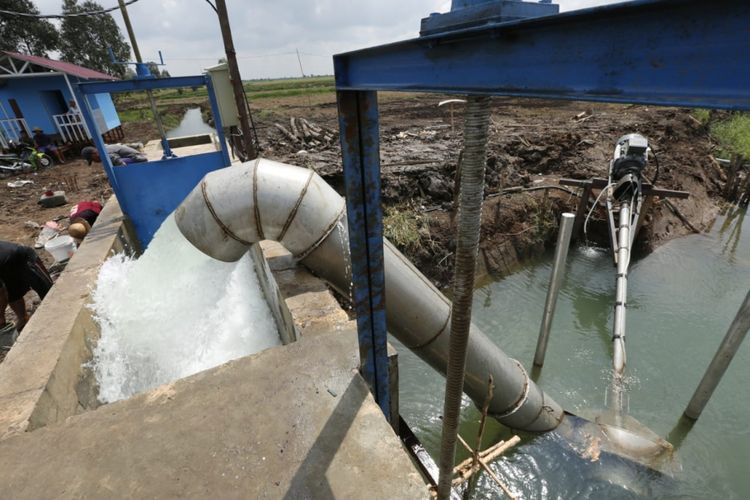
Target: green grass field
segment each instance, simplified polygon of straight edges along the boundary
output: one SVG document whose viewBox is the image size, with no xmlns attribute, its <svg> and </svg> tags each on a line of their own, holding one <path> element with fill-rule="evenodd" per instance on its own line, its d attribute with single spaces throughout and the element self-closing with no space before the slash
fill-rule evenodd
<svg viewBox="0 0 750 500">
<path fill-rule="evenodd" d="M 250 100 L 255 101 L 262 99 L 324 94 L 335 92 L 334 76 L 313 77 L 267 80 L 251 80 L 243 83 L 247 95 Z M 173 122 L 176 118 L 179 124 L 179 117 L 173 117 L 171 113 L 165 113 L 162 107 L 174 104 L 179 105 L 203 104 L 207 103 L 207 90 L 204 86 L 197 88 L 186 88 L 155 91 L 154 95 L 165 121 Z M 145 92 L 119 94 L 116 98 L 116 106 L 122 123 L 136 122 L 150 119 L 150 113 L 149 106 Z"/>
</svg>

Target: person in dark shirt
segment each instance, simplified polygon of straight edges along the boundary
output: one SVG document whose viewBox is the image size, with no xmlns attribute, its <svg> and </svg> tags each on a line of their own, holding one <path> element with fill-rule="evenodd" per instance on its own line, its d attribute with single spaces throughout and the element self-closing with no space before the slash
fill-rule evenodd
<svg viewBox="0 0 750 500">
<path fill-rule="evenodd" d="M 107 153 L 113 166 L 122 166 L 133 163 L 147 162 L 148 158 L 142 153 L 131 147 L 119 144 L 105 145 Z M 101 158 L 97 149 L 91 146 L 87 146 L 81 150 L 81 156 L 86 159 L 89 165 L 93 162 L 101 162 Z"/>
<path fill-rule="evenodd" d="M 33 249 L 5 241 L 0 241 L 0 328 L 6 325 L 5 312 L 9 305 L 17 318 L 16 329 L 20 332 L 29 319 L 26 309 L 24 295 L 33 288 L 42 300 L 52 286 L 53 282 L 47 270 Z"/>
<path fill-rule="evenodd" d="M 34 139 L 34 143 L 37 149 L 38 150 L 46 154 L 53 154 L 60 164 L 65 163 L 61 152 L 53 142 L 51 137 L 43 132 L 41 128 L 36 127 L 33 129 Z"/>
</svg>

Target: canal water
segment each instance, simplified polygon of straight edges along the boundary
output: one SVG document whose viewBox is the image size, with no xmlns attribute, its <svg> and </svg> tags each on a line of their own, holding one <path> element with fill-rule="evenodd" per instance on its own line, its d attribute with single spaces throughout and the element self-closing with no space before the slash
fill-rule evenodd
<svg viewBox="0 0 750 500">
<path fill-rule="evenodd" d="M 670 478 L 634 466 L 622 460 L 603 457 L 595 462 L 580 459 L 561 439 L 551 434 L 539 436 L 522 435 L 522 443 L 492 466 L 522 498 L 750 498 L 750 345 L 743 345 L 699 421 L 692 426 L 679 418 L 750 287 L 750 229 L 744 211 L 735 209 L 718 218 L 709 234 L 694 235 L 672 241 L 631 265 L 627 325 L 627 384 L 630 415 L 675 445 L 681 470 Z M 578 247 L 570 250 L 565 282 L 561 290 L 544 368 L 537 380 L 545 390 L 570 412 L 584 414 L 604 408 L 611 363 L 611 330 L 616 276 L 609 250 Z M 530 371 L 551 270 L 551 254 L 514 274 L 475 291 L 473 318 L 480 328 Z M 439 454 L 444 379 L 406 349 L 400 347 L 401 412 L 434 458 Z M 466 400 L 461 433 L 471 444 L 475 441 L 479 412 Z M 499 498 L 501 493 L 487 477 L 482 477 L 473 498 Z M 486 431 L 485 446 L 509 436 L 508 431 L 495 423 Z M 458 459 L 468 456 L 462 450 Z"/>
<path fill-rule="evenodd" d="M 185 113 L 180 123 L 177 127 L 166 132 L 168 138 L 202 134 L 215 133 L 215 129 L 206 123 L 203 119 L 202 113 L 200 108 L 189 108 Z"/>
</svg>

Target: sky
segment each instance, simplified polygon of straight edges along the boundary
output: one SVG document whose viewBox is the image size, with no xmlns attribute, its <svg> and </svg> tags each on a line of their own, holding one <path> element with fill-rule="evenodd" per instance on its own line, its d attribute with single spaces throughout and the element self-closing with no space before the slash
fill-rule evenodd
<svg viewBox="0 0 750 500">
<path fill-rule="evenodd" d="M 448 12 L 451 0 L 227 0 L 234 42 L 243 79 L 301 76 L 301 72 L 296 53 L 299 49 L 302 69 L 307 74 L 333 74 L 331 58 L 334 54 L 418 36 L 420 19 L 432 12 Z M 199 74 L 207 67 L 216 64 L 224 54 L 218 20 L 212 8 L 203 0 L 140 0 L 128 9 L 143 60 L 158 60 L 158 50 L 162 51 L 167 69 L 172 76 Z M 571 10 L 615 2 L 617 0 L 557 0 L 562 12 Z M 33 0 L 43 14 L 60 13 L 62 0 Z M 119 10 L 112 13 L 126 38 L 126 33 Z M 97 0 L 104 8 L 116 5 L 117 0 Z"/>
</svg>

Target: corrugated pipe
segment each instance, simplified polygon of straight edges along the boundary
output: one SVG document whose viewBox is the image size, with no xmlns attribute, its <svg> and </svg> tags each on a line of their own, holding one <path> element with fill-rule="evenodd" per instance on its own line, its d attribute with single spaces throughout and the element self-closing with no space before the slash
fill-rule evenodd
<svg viewBox="0 0 750 500">
<path fill-rule="evenodd" d="M 300 261 L 345 296 L 350 296 L 349 249 L 344 200 L 313 171 L 263 159 L 258 159 L 244 164 L 215 171 L 206 175 L 175 212 L 177 224 L 184 236 L 195 246 L 208 255 L 223 261 L 235 261 L 243 255 L 251 244 L 264 239 L 279 241 Z M 388 331 L 439 372 L 446 373 L 449 348 L 450 302 L 400 253 L 386 240 L 385 245 L 386 299 Z M 490 414 L 511 428 L 539 432 L 554 429 L 564 416 L 561 407 L 541 391 L 530 379 L 520 363 L 508 357 L 472 324 L 470 341 L 467 350 L 467 369 L 464 390 L 479 405 L 485 397 L 487 376 L 491 374 L 498 385 L 490 405 Z"/>
<path fill-rule="evenodd" d="M 481 218 L 485 177 L 487 132 L 489 123 L 490 97 L 470 96 L 467 101 L 464 130 L 464 154 L 461 170 L 456 248 L 453 283 L 453 297 L 448 364 L 447 368 L 439 467 L 440 473 L 437 491 L 438 499 L 449 499 L 452 483 L 456 444 L 465 374 L 467 349 L 469 341 L 476 262 L 480 236 Z"/>
</svg>

